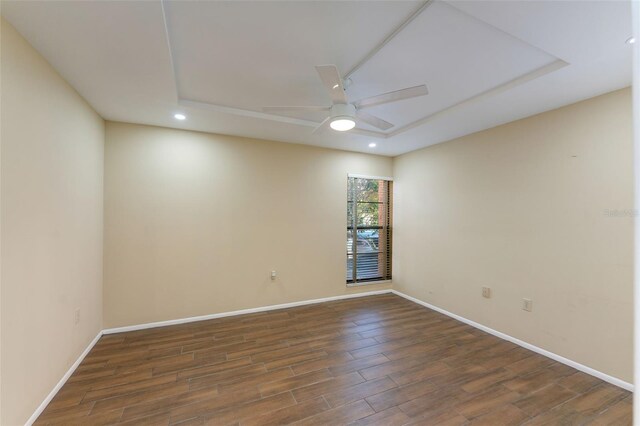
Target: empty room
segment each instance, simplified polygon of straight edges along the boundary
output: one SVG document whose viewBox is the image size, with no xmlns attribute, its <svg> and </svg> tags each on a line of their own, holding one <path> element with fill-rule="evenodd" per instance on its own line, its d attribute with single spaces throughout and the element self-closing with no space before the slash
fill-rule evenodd
<svg viewBox="0 0 640 426">
<path fill-rule="evenodd" d="M 626 0 L 594 1 L 376 1 L 0 0 L 0 426 L 39 425 L 633 425 L 635 385 L 640 368 L 635 368 L 634 318 L 640 295 L 637 216 L 640 206 L 640 41 L 640 3 Z"/>
</svg>

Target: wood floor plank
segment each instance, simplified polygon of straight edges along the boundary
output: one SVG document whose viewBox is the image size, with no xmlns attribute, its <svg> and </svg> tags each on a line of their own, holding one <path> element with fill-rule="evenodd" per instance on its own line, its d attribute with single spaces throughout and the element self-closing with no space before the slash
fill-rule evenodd
<svg viewBox="0 0 640 426">
<path fill-rule="evenodd" d="M 308 343 L 303 343 L 291 346 L 277 350 L 273 350 L 268 352 L 262 352 L 251 356 L 253 362 L 256 363 L 274 361 L 281 358 L 299 354 L 304 353 L 310 352 L 311 349 Z"/>
<path fill-rule="evenodd" d="M 546 369 L 542 369 L 529 374 L 522 375 L 515 377 L 503 382 L 504 386 L 514 391 L 524 394 L 529 394 L 549 385 L 551 383 L 557 378 L 553 371 Z"/>
<path fill-rule="evenodd" d="M 465 397 L 453 387 L 447 388 L 437 388 L 416 398 L 412 398 L 407 402 L 401 403 L 398 405 L 401 410 L 411 417 L 417 417 L 428 418 L 432 415 L 438 413 L 442 410 L 453 411 L 452 408 L 463 401 Z"/>
<path fill-rule="evenodd" d="M 383 355 L 379 354 L 377 355 L 373 355 L 365 358 L 357 359 L 351 361 L 347 361 L 341 364 L 330 367 L 329 366 L 329 370 L 336 376 L 356 371 L 375 366 L 389 362 L 389 359 Z"/>
<path fill-rule="evenodd" d="M 411 401 L 421 396 L 429 394 L 437 390 L 437 387 L 428 381 L 422 381 L 398 388 L 394 388 L 366 398 L 366 400 L 373 409 L 377 412 L 386 410 L 395 406 L 399 406 L 404 403 Z"/>
<path fill-rule="evenodd" d="M 119 425 L 138 426 L 166 426 L 170 424 L 170 416 L 165 413 L 161 413 L 163 414 L 158 414 L 126 421 L 122 421 L 118 422 Z"/>
<path fill-rule="evenodd" d="M 84 381 L 92 381 L 97 378 L 108 376 L 112 376 L 116 374 L 117 369 L 115 368 L 102 368 L 97 370 L 83 371 L 74 373 L 67 381 L 67 383 L 72 383 Z"/>
<path fill-rule="evenodd" d="M 264 363 L 266 370 L 272 370 L 277 369 L 288 366 L 293 366 L 302 362 L 321 358 L 323 359 L 327 357 L 328 353 L 323 350 L 313 350 L 315 351 L 306 352 L 292 355 L 270 361 Z"/>
<path fill-rule="evenodd" d="M 523 411 L 511 404 L 506 404 L 492 410 L 485 414 L 475 418 L 470 424 L 472 426 L 514 426 L 523 424 L 529 417 Z"/>
<path fill-rule="evenodd" d="M 270 353 L 279 349 L 287 349 L 288 345 L 285 343 L 278 343 L 266 345 L 262 345 L 256 343 L 249 348 L 242 350 L 234 352 L 226 352 L 227 359 L 231 360 L 239 358 L 243 358 L 257 355 L 261 353 Z"/>
<path fill-rule="evenodd" d="M 191 368 L 178 372 L 178 379 L 189 379 L 197 377 L 207 376 L 219 373 L 227 372 L 236 369 L 236 368 L 252 366 L 251 360 L 248 356 L 244 358 L 236 359 L 219 363 Z"/>
<path fill-rule="evenodd" d="M 224 425 L 238 422 L 243 423 L 252 418 L 257 417 L 263 413 L 269 413 L 276 410 L 295 405 L 296 401 L 293 397 L 290 392 L 285 392 L 269 397 L 249 402 L 244 404 L 219 411 L 204 418 L 205 424 L 212 425 Z"/>
<path fill-rule="evenodd" d="M 595 377 L 582 372 L 577 372 L 569 376 L 563 378 L 557 383 L 562 386 L 574 392 L 578 393 L 582 393 L 586 392 L 597 385 L 602 381 Z"/>
<path fill-rule="evenodd" d="M 334 377 L 327 369 L 323 369 L 303 374 L 272 382 L 260 385 L 258 388 L 262 395 L 265 396 L 273 395 L 282 392 L 294 390 L 329 380 Z"/>
<path fill-rule="evenodd" d="M 367 380 L 370 380 L 382 377 L 398 372 L 402 371 L 407 368 L 417 367 L 427 362 L 424 357 L 410 357 L 406 358 L 400 359 L 383 363 L 373 366 L 365 368 L 359 370 L 360 374 Z"/>
<path fill-rule="evenodd" d="M 514 405 L 522 410 L 529 416 L 534 417 L 559 405 L 575 397 L 577 394 L 556 384 L 551 384 L 514 403 Z"/>
<path fill-rule="evenodd" d="M 353 403 L 326 411 L 320 414 L 316 415 L 295 423 L 296 425 L 305 426 L 325 425 L 334 424 L 332 425 L 347 424 L 375 413 L 371 407 L 363 400 L 361 400 Z"/>
<path fill-rule="evenodd" d="M 477 395 L 455 406 L 456 410 L 468 419 L 473 419 L 489 412 L 494 411 L 505 404 L 511 403 L 518 400 L 521 395 L 502 386 L 498 385 L 490 388 L 484 392 Z"/>
<path fill-rule="evenodd" d="M 179 361 L 177 360 L 173 360 L 155 365 L 152 369 L 152 375 L 155 376 L 163 375 L 169 373 L 179 372 L 196 368 L 210 366 L 222 363 L 227 360 L 225 354 L 221 354 L 213 355 L 209 357 L 193 358 L 195 356 L 191 353 L 187 353 L 185 358 Z"/>
<path fill-rule="evenodd" d="M 627 392 L 615 386 L 605 383 L 601 384 L 588 390 L 588 391 L 572 399 L 563 405 L 563 409 L 584 413 L 590 415 L 600 414 L 612 405 L 628 396 Z"/>
<path fill-rule="evenodd" d="M 400 386 L 406 385 L 411 383 L 418 382 L 428 379 L 437 375 L 445 373 L 451 370 L 449 366 L 439 360 L 435 362 L 425 362 L 424 364 L 420 365 L 390 374 L 389 377 Z"/>
<path fill-rule="evenodd" d="M 290 424 L 295 422 L 315 415 L 327 410 L 330 408 L 322 396 L 316 398 L 301 402 L 291 406 L 267 413 L 264 413 L 256 417 L 242 421 L 242 426 L 277 426 L 285 424 Z"/>
<path fill-rule="evenodd" d="M 227 381 L 218 384 L 217 388 L 220 393 L 237 391 L 243 388 L 255 386 L 255 387 L 259 387 L 260 385 L 282 380 L 294 376 L 293 371 L 288 366 L 277 370 L 273 370 L 247 377 L 233 378 Z"/>
<path fill-rule="evenodd" d="M 230 425 L 243 426 L 299 424 L 306 425 L 506 425 L 579 424 L 624 426 L 631 424 L 632 402 L 630 393 L 591 376 L 394 295 L 386 294 L 216 319 L 103 336 L 36 421 L 36 425 L 95 425 L 106 424 L 157 425 Z"/>
<path fill-rule="evenodd" d="M 393 407 L 388 409 L 371 415 L 356 421 L 350 424 L 352 426 L 400 426 L 408 423 L 410 419 L 408 416 L 397 407 Z"/>
<path fill-rule="evenodd" d="M 623 400 L 611 406 L 588 423 L 592 426 L 598 425 L 602 426 L 607 425 L 626 425 L 632 423 L 632 403 L 631 398 L 628 397 Z"/>
<path fill-rule="evenodd" d="M 329 353 L 346 352 L 359 349 L 378 344 L 376 340 L 372 338 L 362 338 L 358 336 L 357 338 L 342 338 L 329 340 L 317 341 L 311 343 L 310 346 L 315 347 L 320 347 Z"/>
<path fill-rule="evenodd" d="M 155 378 L 148 379 L 120 385 L 89 391 L 83 399 L 83 402 L 91 401 L 123 395 L 134 392 L 149 389 L 159 385 L 176 382 L 176 374 L 172 374 Z"/>
<path fill-rule="evenodd" d="M 393 388 L 398 387 L 390 378 L 385 377 L 383 378 L 358 384 L 350 387 L 338 389 L 324 395 L 325 399 L 332 408 L 372 396 Z"/>
<path fill-rule="evenodd" d="M 102 399 L 95 402 L 92 408 L 92 413 L 103 411 L 108 411 L 119 408 L 124 408 L 130 406 L 176 395 L 185 393 L 189 391 L 189 384 L 185 381 L 174 383 L 172 382 L 145 390 L 128 394 L 121 396 Z"/>
<path fill-rule="evenodd" d="M 431 409 L 419 416 L 413 418 L 405 425 L 418 426 L 466 426 L 470 423 L 466 418 L 450 408 L 446 408 L 442 409 Z"/>
<path fill-rule="evenodd" d="M 331 378 L 330 379 L 294 390 L 293 394 L 297 401 L 302 401 L 319 396 L 345 388 L 347 388 L 365 381 L 357 372 L 351 373 Z"/>
<path fill-rule="evenodd" d="M 172 406 L 167 407 L 171 416 L 171 422 L 176 423 L 188 420 L 196 417 L 205 416 L 230 407 L 252 401 L 257 400 L 261 398 L 259 391 L 254 388 L 247 388 L 236 392 L 230 392 L 224 393 L 212 398 L 207 398 L 198 402 L 186 405 Z"/>
<path fill-rule="evenodd" d="M 503 367 L 517 374 L 525 374 L 533 372 L 539 369 L 547 367 L 553 364 L 555 362 L 549 358 L 536 354 L 532 354 L 532 355 L 516 362 Z"/>
<path fill-rule="evenodd" d="M 47 410 L 51 411 L 51 412 L 67 408 L 70 408 L 79 405 L 87 391 L 86 389 L 74 390 L 69 391 L 65 389 L 61 389 L 58 393 L 52 400 L 47 407 Z"/>
<path fill-rule="evenodd" d="M 190 391 L 153 401 L 132 405 L 125 408 L 122 416 L 122 420 L 130 420 L 136 418 L 159 414 L 168 413 L 171 407 L 186 405 L 196 402 L 211 399 L 219 394 L 216 388 L 212 389 L 205 389 L 194 391 Z"/>
<path fill-rule="evenodd" d="M 60 410 L 50 410 L 46 409 L 39 417 L 35 423 L 44 425 L 66 420 L 70 422 L 85 418 L 89 415 L 93 406 L 94 402 L 79 403 L 80 404 Z"/>
<path fill-rule="evenodd" d="M 461 389 L 470 393 L 476 393 L 485 389 L 489 388 L 494 385 L 502 383 L 503 381 L 513 377 L 514 373 L 504 368 L 497 368 L 499 369 L 492 370 L 482 374 L 477 378 L 468 381 L 461 385 Z"/>
<path fill-rule="evenodd" d="M 345 362 L 353 360 L 353 357 L 347 352 L 339 352 L 320 359 L 307 362 L 303 362 L 292 366 L 292 368 L 295 374 L 302 374 L 313 371 L 326 368 L 343 365 Z"/>
<path fill-rule="evenodd" d="M 75 391 L 84 390 L 95 390 L 133 383 L 153 378 L 152 377 L 152 369 L 140 369 L 135 371 L 128 371 L 123 373 L 95 378 L 89 381 L 81 381 L 69 383 L 66 384 L 66 389 L 70 391 L 75 390 Z"/>
<path fill-rule="evenodd" d="M 215 387 L 240 380 L 239 379 L 253 377 L 267 372 L 262 364 L 251 364 L 229 370 L 222 370 L 215 373 L 202 376 L 196 376 L 189 378 L 189 385 L 191 390 L 204 389 L 204 388 Z"/>
<path fill-rule="evenodd" d="M 487 369 L 471 363 L 456 368 L 452 368 L 448 370 L 433 376 L 430 380 L 433 383 L 438 386 L 444 387 L 464 384 L 480 378 L 488 372 Z"/>
</svg>

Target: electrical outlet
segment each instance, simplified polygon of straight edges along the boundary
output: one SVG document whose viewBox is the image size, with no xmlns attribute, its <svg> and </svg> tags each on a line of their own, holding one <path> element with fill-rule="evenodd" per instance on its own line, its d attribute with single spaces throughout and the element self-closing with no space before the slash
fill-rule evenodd
<svg viewBox="0 0 640 426">
<path fill-rule="evenodd" d="M 276 276 L 276 272 L 277 271 L 273 270 L 272 269 L 271 274 L 270 276 L 271 280 L 275 280 L 277 275 Z"/>
<path fill-rule="evenodd" d="M 530 299 L 523 298 L 522 301 L 522 309 L 526 311 L 531 312 L 532 310 L 532 305 L 533 301 Z"/>
<path fill-rule="evenodd" d="M 488 287 L 482 287 L 482 296 L 485 298 L 490 298 L 491 296 L 491 289 Z"/>
<path fill-rule="evenodd" d="M 77 325 L 80 323 L 80 309 L 76 309 L 74 315 L 74 324 Z"/>
</svg>

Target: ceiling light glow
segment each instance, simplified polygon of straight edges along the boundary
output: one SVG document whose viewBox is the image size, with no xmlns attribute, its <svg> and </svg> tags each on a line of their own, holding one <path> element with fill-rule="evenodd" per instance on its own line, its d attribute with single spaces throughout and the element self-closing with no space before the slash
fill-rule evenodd
<svg viewBox="0 0 640 426">
<path fill-rule="evenodd" d="M 335 84 L 333 87 L 333 89 L 335 89 L 339 87 L 339 84 Z"/>
<path fill-rule="evenodd" d="M 353 129 L 355 126 L 355 121 L 352 119 L 348 117 L 339 117 L 330 122 L 330 127 L 333 129 L 337 131 L 347 131 Z"/>
<path fill-rule="evenodd" d="M 375 148 L 377 146 L 376 143 L 372 143 L 374 142 L 370 143 L 367 145 L 371 148 Z"/>
<path fill-rule="evenodd" d="M 184 120 L 186 119 L 186 115 L 180 113 L 176 113 L 175 115 L 174 113 L 174 118 L 178 120 Z"/>
<path fill-rule="evenodd" d="M 634 44 L 636 42 L 636 38 L 632 36 L 633 37 L 628 38 L 626 41 L 627 44 Z"/>
</svg>

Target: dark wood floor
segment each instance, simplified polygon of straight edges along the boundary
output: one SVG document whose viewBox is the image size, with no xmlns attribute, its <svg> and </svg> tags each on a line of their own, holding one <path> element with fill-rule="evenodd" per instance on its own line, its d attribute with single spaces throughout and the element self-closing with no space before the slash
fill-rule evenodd
<svg viewBox="0 0 640 426">
<path fill-rule="evenodd" d="M 37 424 L 84 424 L 279 425 L 297 422 L 306 425 L 391 425 L 416 424 L 433 425 L 570 424 L 631 425 L 631 393 L 393 295 L 382 295 L 120 334 L 103 336 L 38 420 Z"/>
</svg>

